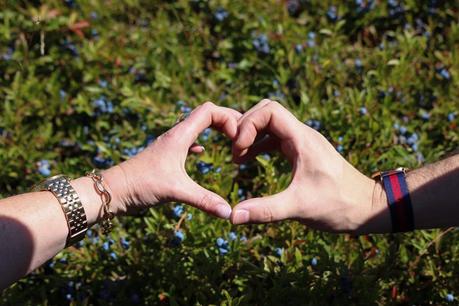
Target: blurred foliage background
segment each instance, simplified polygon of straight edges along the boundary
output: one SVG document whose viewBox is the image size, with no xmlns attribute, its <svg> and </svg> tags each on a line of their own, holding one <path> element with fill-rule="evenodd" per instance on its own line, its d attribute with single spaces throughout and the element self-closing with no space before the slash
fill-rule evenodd
<svg viewBox="0 0 459 306">
<path fill-rule="evenodd" d="M 178 115 L 208 100 L 243 112 L 266 96 L 281 102 L 302 121 L 323 133 L 343 156 L 364 173 L 401 166 L 415 168 L 444 157 L 458 147 L 459 71 L 459 3 L 455 1 L 314 1 L 206 1 L 202 0 L 150 1 L 132 0 L 116 1 L 74 0 L 26 1 L 0 1 L 0 196 L 5 197 L 25 191 L 44 177 L 63 172 L 77 178 L 93 167 L 106 168 L 136 154 L 174 123 Z M 422 231 L 393 235 L 349 236 L 317 232 L 295 222 L 236 227 L 176 202 L 148 210 L 137 217 L 119 218 L 114 233 L 104 237 L 95 226 L 84 241 L 58 254 L 55 258 L 5 291 L 0 298 L 1 305 L 143 305 L 344 305 L 425 305 L 456 304 L 459 293 L 459 232 L 455 229 Z M 240 167 L 231 163 L 228 140 L 209 129 L 199 139 L 207 150 L 202 157 L 189 156 L 187 171 L 200 183 L 226 197 L 233 205 L 244 198 L 275 193 L 285 188 L 289 181 L 289 165 L 278 155 L 264 155 Z"/>
</svg>

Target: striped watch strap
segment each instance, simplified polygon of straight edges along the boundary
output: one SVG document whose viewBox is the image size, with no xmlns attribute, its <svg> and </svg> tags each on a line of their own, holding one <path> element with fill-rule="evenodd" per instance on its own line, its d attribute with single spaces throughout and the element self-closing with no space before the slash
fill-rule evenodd
<svg viewBox="0 0 459 306">
<path fill-rule="evenodd" d="M 388 203 L 390 211 L 392 224 L 392 232 L 405 232 L 414 230 L 414 218 L 411 200 L 408 188 L 405 178 L 405 169 L 399 167 L 398 169 L 389 171 L 382 172 L 381 177 L 388 200 Z"/>
</svg>

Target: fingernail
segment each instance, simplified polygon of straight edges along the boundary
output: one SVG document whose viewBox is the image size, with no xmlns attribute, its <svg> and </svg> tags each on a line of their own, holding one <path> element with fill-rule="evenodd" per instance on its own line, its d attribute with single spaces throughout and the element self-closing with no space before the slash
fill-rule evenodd
<svg viewBox="0 0 459 306">
<path fill-rule="evenodd" d="M 233 213 L 232 223 L 235 224 L 240 224 L 247 223 L 249 220 L 249 211 L 241 209 L 239 210 L 235 210 Z"/>
<path fill-rule="evenodd" d="M 203 153 L 205 151 L 205 147 L 204 146 L 200 146 L 200 148 L 202 151 Z"/>
<path fill-rule="evenodd" d="M 218 217 L 225 219 L 229 219 L 231 215 L 232 211 L 231 207 L 227 204 L 221 203 L 222 204 L 218 205 L 216 213 Z"/>
</svg>

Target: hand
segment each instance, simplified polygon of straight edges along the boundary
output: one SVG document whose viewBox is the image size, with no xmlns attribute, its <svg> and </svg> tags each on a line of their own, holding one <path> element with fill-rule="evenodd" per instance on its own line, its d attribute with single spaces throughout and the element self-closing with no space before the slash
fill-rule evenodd
<svg viewBox="0 0 459 306">
<path fill-rule="evenodd" d="M 268 100 L 263 100 L 238 119 L 238 134 L 233 144 L 233 158 L 235 162 L 242 163 L 260 153 L 278 149 L 286 156 L 292 166 L 292 180 L 287 189 L 277 194 L 261 198 L 253 198 L 242 202 L 233 208 L 231 219 L 233 224 L 256 223 L 263 223 L 289 219 L 296 219 L 311 227 L 325 231 L 340 232 L 385 231 L 391 222 L 384 219 L 377 222 L 367 222 L 372 218 L 377 216 L 381 211 L 385 210 L 384 200 L 379 200 L 384 193 L 378 189 L 380 184 L 362 174 L 346 161 L 320 133 L 302 123 L 278 103 Z M 256 140 L 266 134 L 260 141 Z"/>
<path fill-rule="evenodd" d="M 159 137 L 148 147 L 138 155 L 106 171 L 104 177 L 114 196 L 114 210 L 119 214 L 129 213 L 140 208 L 145 208 L 160 203 L 174 201 L 184 202 L 213 215 L 228 219 L 231 213 L 231 208 L 227 201 L 220 196 L 200 186 L 189 177 L 185 169 L 185 161 L 189 151 L 199 153 L 203 151 L 202 147 L 195 144 L 196 139 L 203 130 L 209 127 L 214 127 L 226 134 L 231 139 L 235 138 L 237 131 L 237 120 L 241 117 L 240 113 L 232 109 L 217 106 L 209 101 L 194 110 L 187 118 Z"/>
</svg>

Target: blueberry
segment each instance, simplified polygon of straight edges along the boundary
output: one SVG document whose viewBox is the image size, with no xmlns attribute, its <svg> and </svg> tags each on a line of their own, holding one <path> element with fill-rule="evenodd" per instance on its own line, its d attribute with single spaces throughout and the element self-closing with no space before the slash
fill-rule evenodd
<svg viewBox="0 0 459 306">
<path fill-rule="evenodd" d="M 437 69 L 437 72 L 442 79 L 446 80 L 450 80 L 451 78 L 450 74 L 448 70 L 445 68 L 444 67 Z"/>
<path fill-rule="evenodd" d="M 219 251 L 221 255 L 225 255 L 230 251 L 228 249 L 224 248 L 219 248 Z"/>
<path fill-rule="evenodd" d="M 453 112 L 452 112 L 448 114 L 447 117 L 447 118 L 449 122 L 453 122 L 455 119 L 455 115 L 457 115 Z"/>
<path fill-rule="evenodd" d="M 99 32 L 95 29 L 91 29 L 91 36 L 97 40 L 99 37 Z"/>
<path fill-rule="evenodd" d="M 67 40 L 64 40 L 63 44 L 65 49 L 67 49 L 73 55 L 71 56 L 77 57 L 79 56 L 79 52 L 77 46 L 73 43 Z"/>
<path fill-rule="evenodd" d="M 50 166 L 50 162 L 47 160 L 42 160 L 38 162 L 38 171 L 41 175 L 46 177 L 49 176 L 50 176 L 51 172 Z"/>
<path fill-rule="evenodd" d="M 281 257 L 284 251 L 284 248 L 279 248 L 279 247 L 275 249 L 275 252 L 278 257 Z"/>
<path fill-rule="evenodd" d="M 215 11 L 214 16 L 217 20 L 221 22 L 225 20 L 229 15 L 229 14 L 226 10 L 222 8 L 219 8 Z"/>
<path fill-rule="evenodd" d="M 183 213 L 184 213 L 184 209 L 183 205 L 176 205 L 175 207 L 174 205 L 173 211 L 174 215 L 176 218 L 180 218 Z"/>
<path fill-rule="evenodd" d="M 422 163 L 426 160 L 425 159 L 422 153 L 420 152 L 416 152 L 416 158 L 419 163 Z"/>
<path fill-rule="evenodd" d="M 180 100 L 176 102 L 176 107 L 179 109 L 187 104 L 184 102 L 186 101 Z"/>
<path fill-rule="evenodd" d="M 359 71 L 361 71 L 363 67 L 363 66 L 362 62 L 360 58 L 356 58 L 354 61 L 355 69 Z"/>
<path fill-rule="evenodd" d="M 102 248 L 106 251 L 108 251 L 110 248 L 110 243 L 107 241 L 103 243 Z"/>
<path fill-rule="evenodd" d="M 105 158 L 99 155 L 95 155 L 97 156 L 93 157 L 93 164 L 98 168 L 107 168 L 113 165 L 113 160 L 110 158 Z"/>
<path fill-rule="evenodd" d="M 123 150 L 123 154 L 129 156 L 127 157 L 132 157 L 143 151 L 146 148 L 142 146 L 139 147 L 127 148 Z"/>
<path fill-rule="evenodd" d="M 174 232 L 174 236 L 178 241 L 182 242 L 184 240 L 185 236 L 182 230 L 178 230 Z"/>
<path fill-rule="evenodd" d="M 12 48 L 8 47 L 6 51 L 2 56 L 2 59 L 6 61 L 10 61 L 13 57 L 14 51 Z"/>
<path fill-rule="evenodd" d="M 116 260 L 118 258 L 116 254 L 117 253 L 112 252 L 108 255 L 114 260 Z"/>
<path fill-rule="evenodd" d="M 201 174 L 207 174 L 213 169 L 213 165 L 210 163 L 206 163 L 202 161 L 198 161 L 196 164 L 196 166 L 198 170 Z"/>
<path fill-rule="evenodd" d="M 406 144 L 407 142 L 407 141 L 406 137 L 402 135 L 403 136 L 399 136 L 398 140 L 399 138 L 399 143 L 402 144 Z"/>
<path fill-rule="evenodd" d="M 452 293 L 448 293 L 446 296 L 446 300 L 449 302 L 453 302 L 455 299 L 454 295 Z"/>
<path fill-rule="evenodd" d="M 402 135 L 406 134 L 407 130 L 408 129 L 404 126 L 400 126 L 399 131 Z"/>
<path fill-rule="evenodd" d="M 129 250 L 130 245 L 130 241 L 128 240 L 124 237 L 122 237 L 121 240 L 121 244 L 123 248 L 127 250 L 128 248 Z"/>
<path fill-rule="evenodd" d="M 244 189 L 243 188 L 239 188 L 238 191 L 238 196 L 240 200 L 241 200 L 245 199 L 246 193 Z"/>
<path fill-rule="evenodd" d="M 242 242 L 246 242 L 247 241 L 247 237 L 243 235 L 243 236 L 240 237 L 240 241 Z"/>
<path fill-rule="evenodd" d="M 66 90 L 60 89 L 59 92 L 60 99 L 63 100 L 66 98 L 67 94 L 65 91 Z"/>
<path fill-rule="evenodd" d="M 317 266 L 318 262 L 317 258 L 313 257 L 311 260 L 311 265 L 313 266 Z"/>
<path fill-rule="evenodd" d="M 206 128 L 201 134 L 200 136 L 201 140 L 206 141 L 209 139 L 212 129 L 210 128 Z"/>
<path fill-rule="evenodd" d="M 191 107 L 187 106 L 182 106 L 180 109 L 181 112 L 185 115 L 189 115 L 191 113 L 192 109 Z"/>
<path fill-rule="evenodd" d="M 303 45 L 301 44 L 296 44 L 295 46 L 295 50 L 297 53 L 301 53 L 303 50 Z"/>
<path fill-rule="evenodd" d="M 217 238 L 216 242 L 217 246 L 222 247 L 226 245 L 227 243 L 227 241 L 221 237 L 220 237 L 218 238 Z"/>
<path fill-rule="evenodd" d="M 299 1 L 297 0 L 288 0 L 286 6 L 287 4 L 287 10 L 290 16 L 297 16 L 299 15 L 301 6 Z"/>
<path fill-rule="evenodd" d="M 305 124 L 316 130 L 320 130 L 321 128 L 321 122 L 318 120 L 312 119 L 310 119 L 306 121 Z"/>
<path fill-rule="evenodd" d="M 363 116 L 367 114 L 367 108 L 363 106 L 361 107 L 360 107 L 359 111 L 362 116 L 363 114 Z"/>
<path fill-rule="evenodd" d="M 231 231 L 228 235 L 228 239 L 231 241 L 233 241 L 237 239 L 237 234 L 235 232 Z"/>
<path fill-rule="evenodd" d="M 93 100 L 92 104 L 96 111 L 96 114 L 112 113 L 114 112 L 114 108 L 113 103 L 109 100 L 107 100 L 105 96 L 100 96 L 98 99 L 94 100 Z"/>
<path fill-rule="evenodd" d="M 316 44 L 315 40 L 316 36 L 315 32 L 308 32 L 308 38 L 306 43 L 309 48 L 312 48 L 316 46 Z"/>
<path fill-rule="evenodd" d="M 105 88 L 107 88 L 108 84 L 109 83 L 105 80 L 101 79 L 98 83 L 100 87 Z"/>
<path fill-rule="evenodd" d="M 145 141 L 147 146 L 154 142 L 156 138 L 154 135 L 150 134 L 149 134 L 146 139 Z"/>
<path fill-rule="evenodd" d="M 335 6 L 331 6 L 327 11 L 326 16 L 327 14 L 328 19 L 333 22 L 337 21 L 338 17 L 337 14 L 337 10 Z"/>
<path fill-rule="evenodd" d="M 185 235 L 182 230 L 179 229 L 174 231 L 174 235 L 171 241 L 172 245 L 176 247 L 177 247 L 182 243 L 185 238 Z"/>
<path fill-rule="evenodd" d="M 268 37 L 264 34 L 261 34 L 257 36 L 252 40 L 252 43 L 254 47 L 259 53 L 268 54 L 270 51 L 270 49 L 268 41 Z"/>
<path fill-rule="evenodd" d="M 193 213 L 189 213 L 187 214 L 187 218 L 188 222 L 190 220 L 192 220 L 193 215 L 191 214 Z"/>
<path fill-rule="evenodd" d="M 342 154 L 344 152 L 344 148 L 341 144 L 337 146 L 336 149 L 338 152 Z"/>
</svg>

